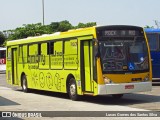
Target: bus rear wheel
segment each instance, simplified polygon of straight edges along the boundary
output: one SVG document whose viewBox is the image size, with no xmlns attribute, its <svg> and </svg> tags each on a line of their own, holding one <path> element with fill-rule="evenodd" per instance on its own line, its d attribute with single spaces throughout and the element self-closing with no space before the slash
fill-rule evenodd
<svg viewBox="0 0 160 120">
<path fill-rule="evenodd" d="M 29 93 L 29 89 L 28 88 L 26 75 L 23 75 L 22 78 L 22 90 L 27 93 L 28 91 Z"/>
<path fill-rule="evenodd" d="M 74 78 L 71 78 L 69 81 L 68 88 L 68 92 L 70 99 L 75 101 L 79 100 L 80 97 L 77 93 L 77 87 L 76 82 Z"/>
</svg>

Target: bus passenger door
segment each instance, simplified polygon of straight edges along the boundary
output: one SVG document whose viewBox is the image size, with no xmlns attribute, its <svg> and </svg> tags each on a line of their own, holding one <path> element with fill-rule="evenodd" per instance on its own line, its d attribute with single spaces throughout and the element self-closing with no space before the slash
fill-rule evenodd
<svg viewBox="0 0 160 120">
<path fill-rule="evenodd" d="M 12 84 L 18 85 L 17 71 L 17 48 L 12 48 Z"/>
<path fill-rule="evenodd" d="M 91 39 L 90 41 L 84 40 L 86 41 L 81 41 L 81 58 L 80 56 L 81 60 L 81 75 L 82 87 L 82 91 L 87 92 L 91 92 L 92 94 L 93 90 L 93 86 L 91 77 L 92 69 L 91 70 L 92 66 L 91 67 L 92 63 L 92 53 L 91 55 L 92 47 L 92 43 Z"/>
</svg>

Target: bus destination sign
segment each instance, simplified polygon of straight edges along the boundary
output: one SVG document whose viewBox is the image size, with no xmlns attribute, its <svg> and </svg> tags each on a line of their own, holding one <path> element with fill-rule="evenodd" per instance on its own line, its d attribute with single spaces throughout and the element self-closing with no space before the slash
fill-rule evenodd
<svg viewBox="0 0 160 120">
<path fill-rule="evenodd" d="M 140 34 L 139 31 L 133 30 L 105 30 L 103 31 L 102 32 L 102 36 L 105 37 L 119 36 L 138 36 Z"/>
</svg>

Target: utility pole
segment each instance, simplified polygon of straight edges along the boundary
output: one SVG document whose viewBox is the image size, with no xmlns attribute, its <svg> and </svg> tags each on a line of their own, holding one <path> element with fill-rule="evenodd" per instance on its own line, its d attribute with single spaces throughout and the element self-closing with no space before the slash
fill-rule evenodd
<svg viewBox="0 0 160 120">
<path fill-rule="evenodd" d="M 42 8 L 43 20 L 43 26 L 44 24 L 44 0 L 42 0 Z"/>
</svg>

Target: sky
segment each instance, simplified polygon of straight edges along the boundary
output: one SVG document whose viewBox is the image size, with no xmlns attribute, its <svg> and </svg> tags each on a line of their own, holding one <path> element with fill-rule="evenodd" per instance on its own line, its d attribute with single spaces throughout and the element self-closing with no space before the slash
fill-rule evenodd
<svg viewBox="0 0 160 120">
<path fill-rule="evenodd" d="M 52 22 L 59 22 L 64 20 L 68 20 L 72 25 L 76 25 L 80 22 L 84 23 L 91 22 L 96 22 L 98 26 L 99 25 L 132 25 L 139 26 L 143 27 L 147 25 L 156 27 L 155 24 L 154 20 L 158 20 L 160 23 L 160 0 L 44 0 L 44 9 L 45 23 L 46 25 L 51 23 Z M 42 5 L 42 0 L 0 0 L 0 31 L 15 29 L 15 28 L 20 27 L 24 24 L 33 24 L 41 22 L 42 23 L 43 22 Z"/>
</svg>

